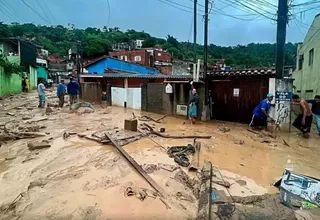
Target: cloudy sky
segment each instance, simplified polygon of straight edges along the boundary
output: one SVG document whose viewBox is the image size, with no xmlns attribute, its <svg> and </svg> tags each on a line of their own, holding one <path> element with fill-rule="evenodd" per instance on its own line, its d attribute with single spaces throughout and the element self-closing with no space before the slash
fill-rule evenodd
<svg viewBox="0 0 320 220">
<path fill-rule="evenodd" d="M 14 21 L 19 22 L 31 22 L 36 24 L 49 25 L 55 25 L 60 24 L 64 25 L 73 24 L 78 28 L 95 27 L 119 27 L 123 30 L 130 29 L 143 30 L 157 37 L 164 37 L 169 34 L 174 36 L 183 41 L 192 41 L 193 37 L 192 30 L 193 16 L 192 12 L 193 0 L 109 0 L 109 5 L 107 0 L 1 0 L 0 16 L 0 20 L 9 23 Z M 209 42 L 219 45 L 228 45 L 247 44 L 251 42 L 275 42 L 276 28 L 275 19 L 277 0 L 215 0 L 210 16 L 209 29 Z M 303 40 L 308 29 L 312 23 L 314 16 L 320 12 L 320 3 L 316 4 L 296 6 L 290 10 L 293 15 L 288 27 L 287 36 L 287 41 L 294 42 L 299 42 Z M 204 0 L 198 0 L 198 43 L 203 43 L 203 28 Z M 293 0 L 292 4 L 297 5 L 311 0 Z M 309 10 L 319 5 L 318 9 Z"/>
</svg>

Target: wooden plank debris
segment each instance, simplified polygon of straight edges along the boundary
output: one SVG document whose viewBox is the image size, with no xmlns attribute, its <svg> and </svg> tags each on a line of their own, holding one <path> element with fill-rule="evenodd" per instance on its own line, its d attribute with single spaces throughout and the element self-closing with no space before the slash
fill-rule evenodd
<svg viewBox="0 0 320 220">
<path fill-rule="evenodd" d="M 210 220 L 211 218 L 211 200 L 212 186 L 211 188 L 212 180 L 212 165 L 210 161 L 205 161 L 204 165 L 201 172 L 202 174 L 200 189 L 199 205 L 198 206 L 197 220 Z"/>
<path fill-rule="evenodd" d="M 121 148 L 113 137 L 111 137 L 111 135 L 107 133 L 105 133 L 105 135 L 113 144 L 118 150 L 132 165 L 147 181 L 159 194 L 160 196 L 164 197 L 165 193 L 163 189 L 148 175 L 134 159 L 122 148 Z"/>
<path fill-rule="evenodd" d="M 159 132 L 155 131 L 154 130 L 151 126 L 145 123 L 142 124 L 142 125 L 148 128 L 149 132 L 152 134 L 154 134 L 160 137 L 164 138 L 168 138 L 181 139 L 188 138 L 205 139 L 209 139 L 212 137 L 210 136 L 193 135 L 186 135 L 188 136 L 182 135 L 184 136 L 174 135 L 169 135 L 163 134 Z"/>
</svg>

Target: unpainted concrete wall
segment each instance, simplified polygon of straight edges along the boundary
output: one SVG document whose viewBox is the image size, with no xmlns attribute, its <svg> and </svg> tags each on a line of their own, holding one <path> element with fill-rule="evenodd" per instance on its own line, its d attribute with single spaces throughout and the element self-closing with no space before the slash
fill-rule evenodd
<svg viewBox="0 0 320 220">
<path fill-rule="evenodd" d="M 81 95 L 81 99 L 85 101 L 90 102 L 101 103 L 102 101 L 101 93 L 102 93 L 101 87 L 100 83 L 90 82 L 84 82 L 86 83 L 81 83 L 81 91 L 82 89 Z"/>
</svg>

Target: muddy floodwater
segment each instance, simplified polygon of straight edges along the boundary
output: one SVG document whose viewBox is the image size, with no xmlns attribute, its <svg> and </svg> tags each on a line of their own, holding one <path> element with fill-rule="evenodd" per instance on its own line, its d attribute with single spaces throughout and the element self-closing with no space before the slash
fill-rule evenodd
<svg viewBox="0 0 320 220">
<path fill-rule="evenodd" d="M 160 115 L 112 106 L 94 105 L 95 111 L 91 113 L 78 114 L 70 111 L 68 106 L 61 109 L 52 107 L 52 112 L 37 108 L 37 93 L 29 93 L 8 97 L 0 101 L 0 132 L 5 133 L 6 128 L 12 126 L 12 129 L 23 129 L 29 126 L 38 126 L 36 131 L 46 135 L 33 138 L 13 140 L 1 140 L 0 155 L 0 219 L 194 219 L 198 210 L 198 202 L 191 188 L 176 179 L 176 172 L 160 169 L 153 170 L 149 174 L 160 187 L 169 195 L 165 202 L 151 195 L 154 190 L 146 181 L 116 149 L 112 144 L 102 144 L 73 134 L 89 135 L 95 132 L 103 132 L 116 129 L 123 129 L 125 120 L 133 117 L 133 112 L 136 117 L 144 115 L 157 119 Z M 200 166 L 208 159 L 231 184 L 230 193 L 234 196 L 260 195 L 279 191 L 271 185 L 282 176 L 285 167 L 303 174 L 320 178 L 319 156 L 320 152 L 320 138 L 314 130 L 309 140 L 302 139 L 294 128 L 289 136 L 288 132 L 274 133 L 275 138 L 258 135 L 247 130 L 247 125 L 214 121 L 190 125 L 186 118 L 167 117 L 159 123 L 151 121 L 145 122 L 157 129 L 165 128 L 165 133 L 172 135 L 211 135 L 210 139 L 201 139 Z M 173 146 L 185 146 L 193 143 L 193 139 L 169 139 L 156 136 L 147 136 L 126 145 L 122 146 L 141 166 L 164 164 L 180 167 L 167 154 L 165 148 Z M 44 149 L 29 151 L 27 144 L 35 141 L 49 143 L 50 147 Z M 144 189 L 148 196 L 143 199 L 133 196 L 128 196 L 128 188 L 138 191 Z M 49 104 L 57 102 L 53 92 L 48 95 Z M 188 194 L 188 200 L 179 199 L 176 195 L 181 192 Z M 63 138 L 64 132 L 73 132 L 68 138 Z M 196 176 L 190 173 L 190 179 Z M 187 173 L 187 168 L 180 168 Z"/>
</svg>

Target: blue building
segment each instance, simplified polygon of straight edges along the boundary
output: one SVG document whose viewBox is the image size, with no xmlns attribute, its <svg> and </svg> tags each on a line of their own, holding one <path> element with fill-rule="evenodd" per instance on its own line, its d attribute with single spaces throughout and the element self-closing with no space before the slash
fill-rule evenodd
<svg viewBox="0 0 320 220">
<path fill-rule="evenodd" d="M 115 72 L 113 71 L 120 72 L 124 72 L 142 74 L 158 74 L 159 70 L 140 65 L 139 64 L 131 63 L 121 60 L 114 58 L 109 57 L 107 56 L 103 56 L 84 66 L 85 69 L 87 70 L 89 74 L 103 74 L 107 72 Z"/>
</svg>

